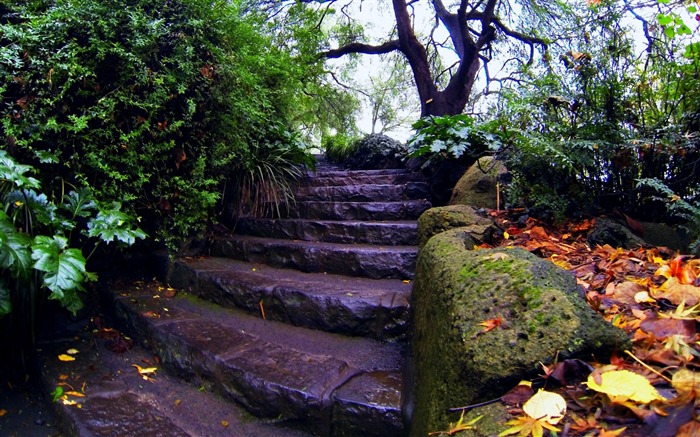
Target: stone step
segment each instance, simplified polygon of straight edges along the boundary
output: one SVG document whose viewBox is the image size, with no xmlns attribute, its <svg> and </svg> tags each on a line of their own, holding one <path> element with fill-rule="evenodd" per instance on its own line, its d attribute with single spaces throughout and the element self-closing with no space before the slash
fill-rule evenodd
<svg viewBox="0 0 700 437">
<path fill-rule="evenodd" d="M 417 220 L 420 215 L 432 206 L 427 199 L 389 202 L 338 202 L 316 201 L 299 201 L 288 206 L 288 218 L 295 218 L 334 220 Z"/>
<path fill-rule="evenodd" d="M 330 242 L 351 244 L 355 243 L 389 245 L 418 245 L 417 221 L 367 221 L 349 220 L 345 221 L 333 220 L 285 219 L 266 219 L 240 218 L 237 223 L 234 232 L 241 235 L 250 235 L 271 238 Z"/>
<path fill-rule="evenodd" d="M 333 175 L 332 172 L 330 176 L 303 177 L 299 181 L 300 186 L 341 186 L 352 185 L 375 184 L 404 184 L 410 182 L 425 182 L 421 175 L 413 173 L 399 173 L 372 175 L 362 174 L 346 174 L 344 173 Z"/>
<path fill-rule="evenodd" d="M 144 283 L 112 289 L 116 316 L 134 339 L 152 349 L 166 368 L 176 375 L 197 384 L 210 383 L 215 390 L 239 403 L 255 416 L 283 420 L 284 424 L 323 436 L 404 436 L 401 406 L 401 373 L 403 346 L 399 343 L 387 343 L 365 338 L 349 337 L 301 328 L 252 316 L 241 311 L 214 306 L 180 290 L 173 298 L 161 298 L 163 287 Z"/>
<path fill-rule="evenodd" d="M 386 279 L 378 280 L 317 273 L 307 273 L 286 269 L 278 269 L 263 265 L 222 258 L 179 259 L 174 262 L 169 278 L 169 284 L 176 288 L 188 290 L 202 298 L 223 306 L 241 308 L 260 317 L 264 315 L 269 320 L 275 320 L 309 328 L 355 336 L 364 336 L 379 339 L 406 339 L 409 314 L 409 302 L 412 285 L 406 281 Z"/>
<path fill-rule="evenodd" d="M 429 196 L 428 187 L 425 182 L 409 182 L 401 185 L 391 184 L 374 184 L 352 185 L 301 187 L 296 190 L 295 198 L 299 201 L 340 201 L 363 202 L 398 201 L 407 200 L 424 199 Z"/>
<path fill-rule="evenodd" d="M 320 166 L 314 171 L 307 171 L 307 177 L 343 177 L 348 176 L 352 177 L 359 176 L 373 176 L 396 175 L 402 175 L 411 174 L 413 173 L 406 169 L 385 169 L 363 170 L 355 170 L 343 169 L 336 165 L 329 166 Z"/>
<path fill-rule="evenodd" d="M 151 436 L 184 437 L 217 436 L 228 437 L 252 436 L 313 437 L 308 433 L 297 429 L 280 427 L 285 423 L 253 418 L 242 406 L 224 399 L 213 390 L 203 390 L 169 374 L 155 360 L 152 352 L 138 346 L 116 353 L 114 349 L 115 339 L 107 338 L 106 334 L 118 336 L 119 332 L 95 329 L 95 331 L 85 331 L 66 340 L 41 345 L 39 356 L 41 380 L 48 399 L 52 397 L 51 391 L 60 386 L 67 392 L 78 392 L 84 396 L 66 395 L 67 400 L 77 404 L 65 404 L 61 401 L 51 404 L 63 428 L 61 435 L 83 437 L 106 436 Z M 133 365 L 145 368 L 157 368 L 156 373 L 147 374 L 151 380 L 145 381 Z M 74 361 L 60 361 L 57 357 L 70 349 L 78 350 Z M 38 428 L 34 431 L 28 428 L 22 436 L 43 435 Z"/>
<path fill-rule="evenodd" d="M 418 250 L 418 246 L 382 246 L 359 244 L 348 244 L 286 240 L 239 235 L 213 238 L 210 250 L 212 256 L 231 258 L 250 262 L 261 263 L 274 267 L 291 268 L 306 272 L 326 273 L 365 277 L 373 279 L 412 279 L 413 277 Z"/>
</svg>

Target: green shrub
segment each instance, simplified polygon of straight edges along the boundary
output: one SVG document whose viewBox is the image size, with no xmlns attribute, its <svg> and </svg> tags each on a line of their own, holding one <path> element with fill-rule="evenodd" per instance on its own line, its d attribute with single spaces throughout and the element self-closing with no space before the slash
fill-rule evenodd
<svg viewBox="0 0 700 437">
<path fill-rule="evenodd" d="M 412 124 L 416 132 L 409 140 L 407 144 L 411 157 L 427 157 L 426 166 L 435 160 L 446 159 L 458 159 L 464 156 L 471 157 L 473 161 L 487 151 L 497 151 L 501 145 L 499 136 L 484 130 L 477 126 L 473 118 L 465 114 L 452 115 L 454 116 L 430 117 L 423 118 Z"/>
<path fill-rule="evenodd" d="M 203 229 L 220 199 L 220 191 L 232 168 L 260 150 L 258 145 L 278 136 L 276 125 L 290 109 L 298 79 L 303 73 L 290 56 L 275 49 L 257 28 L 253 18 L 244 17 L 236 1 L 213 0 L 158 1 L 154 0 L 83 0 L 71 2 L 54 1 L 7 2 L 9 12 L 0 23 L 0 124 L 0 138 L 7 138 L 5 148 L 14 156 L 37 167 L 44 186 L 49 191 L 58 191 L 57 181 L 92 186 L 97 199 L 119 201 L 138 216 L 149 233 L 173 247 L 188 236 Z"/>
<path fill-rule="evenodd" d="M 135 226 L 135 220 L 120 210 L 121 205 L 117 203 L 103 204 L 95 200 L 88 188 L 75 189 L 57 196 L 48 196 L 40 190 L 40 182 L 30 175 L 34 170 L 31 166 L 19 164 L 4 151 L 0 149 L 0 203 L 3 207 L 0 214 L 0 331 L 4 340 L 0 346 L 13 364 L 23 364 L 32 345 L 38 307 L 47 299 L 58 301 L 64 307 L 75 314 L 83 305 L 79 295 L 85 281 L 95 280 L 96 276 L 86 270 L 86 260 L 82 250 L 93 250 L 101 243 L 123 245 L 131 245 L 138 239 L 146 238 L 145 233 Z"/>
<path fill-rule="evenodd" d="M 325 156 L 331 161 L 340 164 L 345 164 L 351 156 L 355 154 L 359 145 L 355 139 L 343 134 L 338 134 L 330 136 L 325 136 L 322 138 L 321 147 L 324 151 Z"/>
</svg>

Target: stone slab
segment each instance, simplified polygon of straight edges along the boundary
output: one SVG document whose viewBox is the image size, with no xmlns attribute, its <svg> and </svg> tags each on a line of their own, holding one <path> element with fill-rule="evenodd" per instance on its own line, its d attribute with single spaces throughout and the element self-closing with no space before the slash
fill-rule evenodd
<svg viewBox="0 0 700 437">
<path fill-rule="evenodd" d="M 261 317 L 264 310 L 265 318 L 326 331 L 384 339 L 406 337 L 410 305 L 411 283 L 398 280 L 376 280 L 327 274 L 307 273 L 221 258 L 202 258 L 175 261 L 169 280 L 173 286 L 188 289 L 203 298 L 222 305 L 241 308 Z"/>
<path fill-rule="evenodd" d="M 212 255 L 265 264 L 276 267 L 292 268 L 306 272 L 321 272 L 366 277 L 374 279 L 388 278 L 399 279 L 410 279 L 414 276 L 415 264 L 418 252 L 418 246 L 399 246 L 351 245 L 332 243 L 280 240 L 256 237 L 236 235 L 216 238 L 212 243 L 211 251 Z"/>
</svg>

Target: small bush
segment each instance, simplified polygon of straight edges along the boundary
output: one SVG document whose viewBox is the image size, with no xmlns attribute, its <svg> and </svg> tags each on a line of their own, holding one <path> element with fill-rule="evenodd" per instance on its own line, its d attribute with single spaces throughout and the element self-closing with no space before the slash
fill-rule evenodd
<svg viewBox="0 0 700 437">
<path fill-rule="evenodd" d="M 356 140 L 351 147 L 352 153 L 345 161 L 345 165 L 352 169 L 373 169 L 396 168 L 405 168 L 404 162 L 408 154 L 408 150 L 405 145 L 385 135 L 379 134 L 370 134 L 359 140 Z"/>
</svg>

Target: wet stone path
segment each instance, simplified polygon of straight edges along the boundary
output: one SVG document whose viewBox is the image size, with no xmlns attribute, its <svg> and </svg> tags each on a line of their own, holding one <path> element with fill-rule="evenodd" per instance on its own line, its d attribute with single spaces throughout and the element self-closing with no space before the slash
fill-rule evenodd
<svg viewBox="0 0 700 437">
<path fill-rule="evenodd" d="M 418 250 L 416 218 L 428 207 L 426 183 L 404 170 L 345 171 L 323 163 L 302 181 L 286 217 L 276 219 L 242 218 L 233 232 L 215 236 L 204 256 L 174 260 L 164 281 L 115 282 L 102 288 L 118 328 L 137 346 L 119 353 L 113 352 L 114 340 L 89 332 L 47 353 L 43 368 L 44 382 L 50 388 L 62 380 L 79 394 L 66 397 L 73 405 L 57 405 L 61 418 L 73 435 L 157 435 L 396 436 L 406 435 L 404 404 L 403 371 L 409 320 L 411 284 Z M 55 358 L 69 347 L 79 351 L 70 363 Z"/>
</svg>

